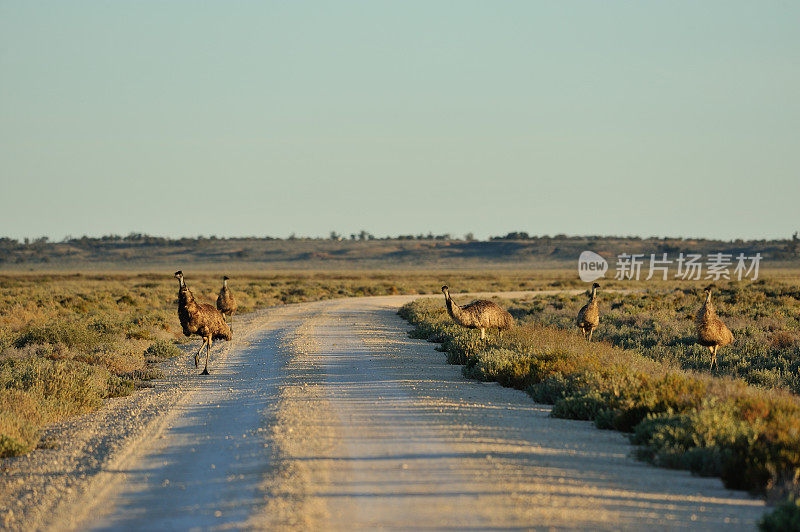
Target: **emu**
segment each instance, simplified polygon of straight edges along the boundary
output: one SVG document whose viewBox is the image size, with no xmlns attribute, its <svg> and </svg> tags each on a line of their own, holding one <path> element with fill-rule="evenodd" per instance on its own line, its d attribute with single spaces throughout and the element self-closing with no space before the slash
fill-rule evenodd
<svg viewBox="0 0 800 532">
<path fill-rule="evenodd" d="M 232 318 L 233 314 L 237 309 L 237 305 L 234 297 L 227 285 L 229 278 L 228 276 L 223 276 L 223 285 L 219 293 L 216 303 L 216 307 L 222 314 L 224 319 L 232 326 Z"/>
<path fill-rule="evenodd" d="M 199 357 L 204 346 L 206 350 L 206 356 L 205 367 L 201 375 L 208 375 L 208 365 L 210 349 L 213 340 L 223 340 L 230 341 L 232 337 L 232 331 L 224 319 L 223 315 L 212 306 L 204 303 L 197 303 L 192 293 L 186 285 L 182 271 L 177 271 L 174 275 L 179 282 L 178 303 L 178 314 L 184 335 L 190 337 L 194 335 L 199 336 L 203 339 L 203 344 L 194 356 L 195 366 L 199 367 Z"/>
<path fill-rule="evenodd" d="M 704 289 L 705 300 L 703 306 L 699 309 L 695 320 L 697 328 L 697 342 L 701 345 L 708 347 L 712 355 L 710 370 L 717 364 L 716 358 L 718 349 L 727 345 L 733 342 L 733 335 L 726 325 L 718 318 L 714 307 L 711 301 L 711 296 L 714 285 L 710 285 Z"/>
<path fill-rule="evenodd" d="M 593 331 L 599 326 L 599 310 L 597 296 L 597 289 L 600 285 L 597 283 L 593 284 L 589 302 L 579 310 L 576 320 L 576 323 L 583 333 L 584 338 L 586 338 L 588 332 L 588 341 L 591 341 Z"/>
<path fill-rule="evenodd" d="M 514 325 L 514 321 L 511 315 L 495 303 L 487 300 L 477 300 L 469 304 L 462 307 L 456 304 L 452 299 L 450 295 L 448 286 L 444 285 L 441 289 L 445 297 L 448 314 L 455 322 L 464 327 L 480 329 L 481 336 L 481 340 L 485 340 L 485 330 L 489 328 L 496 328 L 500 331 L 508 329 Z"/>
</svg>

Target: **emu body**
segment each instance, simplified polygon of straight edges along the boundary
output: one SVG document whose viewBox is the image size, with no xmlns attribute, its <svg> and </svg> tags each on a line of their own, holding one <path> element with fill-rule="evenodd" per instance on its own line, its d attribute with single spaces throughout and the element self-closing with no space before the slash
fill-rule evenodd
<svg viewBox="0 0 800 532">
<path fill-rule="evenodd" d="M 462 326 L 469 328 L 480 329 L 481 339 L 485 339 L 485 330 L 491 328 L 496 328 L 500 331 L 508 329 L 514 325 L 514 321 L 511 315 L 494 302 L 486 300 L 477 300 L 469 304 L 462 307 L 456 304 L 451 298 L 448 286 L 443 286 L 442 291 L 445 297 L 447 310 L 453 321 Z"/>
</svg>

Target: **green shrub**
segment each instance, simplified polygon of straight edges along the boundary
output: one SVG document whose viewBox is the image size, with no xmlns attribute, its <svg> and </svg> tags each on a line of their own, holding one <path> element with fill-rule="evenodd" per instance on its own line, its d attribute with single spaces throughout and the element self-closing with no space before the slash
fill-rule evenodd
<svg viewBox="0 0 800 532">
<path fill-rule="evenodd" d="M 583 420 L 594 420 L 603 409 L 606 403 L 597 392 L 591 392 L 585 395 L 579 395 L 567 397 L 557 400 L 554 405 L 551 414 L 552 416 L 566 419 Z"/>
<path fill-rule="evenodd" d="M 442 343 L 442 348 L 447 354 L 448 363 L 458 365 L 463 365 L 469 363 L 477 358 L 477 354 L 485 347 L 480 344 L 480 340 L 468 334 L 460 334 L 458 335 L 449 337 Z"/>
<path fill-rule="evenodd" d="M 28 452 L 35 447 L 40 427 L 44 424 L 98 408 L 108 393 L 108 384 L 112 376 L 105 368 L 71 360 L 53 360 L 32 356 L 32 357 L 4 359 L 0 364 L 0 456 L 9 456 Z"/>
<path fill-rule="evenodd" d="M 157 367 L 147 367 L 147 368 L 136 370 L 124 376 L 135 381 L 147 381 L 160 378 L 164 376 L 163 372 Z"/>
<path fill-rule="evenodd" d="M 7 328 L 0 327 L 0 354 L 7 348 L 14 345 L 16 335 L 10 330 Z"/>
<path fill-rule="evenodd" d="M 800 530 L 800 498 L 793 498 L 789 497 L 770 513 L 765 515 L 758 523 L 759 529 L 765 532 L 795 532 Z"/>
<path fill-rule="evenodd" d="M 496 381 L 504 386 L 524 389 L 529 386 L 531 357 L 513 352 L 507 349 L 493 348 L 487 351 L 478 353 L 475 357 L 475 363 L 470 369 L 469 376 L 484 381 Z"/>
<path fill-rule="evenodd" d="M 555 374 L 538 383 L 533 384 L 527 388 L 528 394 L 537 402 L 547 404 L 552 404 L 561 399 L 574 392 L 574 384 L 570 382 L 560 374 Z"/>
<path fill-rule="evenodd" d="M 21 348 L 33 344 L 47 344 L 56 345 L 60 344 L 70 348 L 88 350 L 98 345 L 101 339 L 101 334 L 97 329 L 88 327 L 86 322 L 57 322 L 37 327 L 33 327 L 17 337 L 14 343 L 14 347 Z"/>
<path fill-rule="evenodd" d="M 107 391 L 106 393 L 107 397 L 123 397 L 131 394 L 134 388 L 134 382 L 131 378 L 114 375 L 110 375 L 107 385 Z"/>
<path fill-rule="evenodd" d="M 156 340 L 148 347 L 144 353 L 147 356 L 159 358 L 169 358 L 179 356 L 184 352 L 172 342 L 161 340 Z"/>
<path fill-rule="evenodd" d="M 34 449 L 39 438 L 39 429 L 42 418 L 42 414 L 39 403 L 33 395 L 21 390 L 9 390 L 0 388 L 0 458 L 22 454 Z"/>
<path fill-rule="evenodd" d="M 674 468 L 688 469 L 698 474 L 709 476 L 720 476 L 729 462 L 733 446 L 739 441 L 755 441 L 759 428 L 753 424 L 738 418 L 734 404 L 710 400 L 703 403 L 702 407 L 692 412 L 677 414 L 671 412 L 649 416 L 637 426 L 631 439 L 633 443 L 640 445 L 639 456 L 659 465 Z"/>
<path fill-rule="evenodd" d="M 53 403 L 52 407 L 61 415 L 83 412 L 99 406 L 106 394 L 106 388 L 110 374 L 105 368 L 70 360 L 52 360 L 35 357 L 7 359 L 0 363 L 0 388 L 31 392 Z"/>
</svg>

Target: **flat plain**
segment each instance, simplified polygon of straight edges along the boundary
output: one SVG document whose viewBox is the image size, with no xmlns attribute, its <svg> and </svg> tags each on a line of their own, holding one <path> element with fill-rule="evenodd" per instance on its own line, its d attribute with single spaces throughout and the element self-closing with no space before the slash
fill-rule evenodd
<svg viewBox="0 0 800 532">
<path fill-rule="evenodd" d="M 177 284 L 169 271 L 80 273 L 48 272 L 8 273 L 0 277 L 0 447 L 3 456 L 0 516 L 8 529 L 28 529 L 55 523 L 59 527 L 136 528 L 143 512 L 163 497 L 175 503 L 152 513 L 152 525 L 167 528 L 228 526 L 343 529 L 349 521 L 363 528 L 437 526 L 436 515 L 464 524 L 503 522 L 507 526 L 568 526 L 564 511 L 586 499 L 581 527 L 637 529 L 667 519 L 675 525 L 714 528 L 726 519 L 750 529 L 763 513 L 763 499 L 724 489 L 719 480 L 653 467 L 635 459 L 635 450 L 623 434 L 598 430 L 590 422 L 555 419 L 552 407 L 534 402 L 528 389 L 492 375 L 492 366 L 469 364 L 466 370 L 448 364 L 456 350 L 408 339 L 396 308 L 426 294 L 434 298 L 416 303 L 436 312 L 451 331 L 439 287 L 448 283 L 459 301 L 469 301 L 466 292 L 498 293 L 523 330 L 547 330 L 566 348 L 586 351 L 570 321 L 587 296 L 572 270 L 491 270 L 236 271 L 230 282 L 239 303 L 234 342 L 214 345 L 211 379 L 200 381 L 187 354 L 199 341 L 182 337 L 176 313 Z M 793 398 L 798 324 L 797 270 L 766 271 L 764 282 L 721 284 L 718 294 L 720 314 L 731 327 L 738 341 L 721 352 L 719 372 L 708 376 L 706 354 L 691 342 L 691 320 L 703 283 L 602 281 L 601 326 L 597 331 L 598 349 L 622 350 L 663 366 Z M 185 271 L 190 288 L 200 300 L 214 303 L 224 271 Z M 453 331 L 466 348 L 497 358 L 496 335 L 483 345 L 474 344 L 470 331 Z M 202 490 L 223 474 L 229 499 L 224 508 Z M 412 522 L 407 509 L 424 501 L 442 503 Z M 675 484 L 671 494 L 646 485 L 646 478 Z M 596 479 L 579 477 L 598 456 Z M 482 516 L 474 501 L 488 499 L 494 509 Z M 79 517 L 74 508 L 108 508 Z M 433 469 L 446 476 L 440 486 L 430 480 Z M 445 487 L 465 484 L 475 489 L 441 491 Z M 522 392 L 464 378 L 515 386 Z M 623 482 L 616 469 L 631 477 L 627 488 Z"/>
</svg>

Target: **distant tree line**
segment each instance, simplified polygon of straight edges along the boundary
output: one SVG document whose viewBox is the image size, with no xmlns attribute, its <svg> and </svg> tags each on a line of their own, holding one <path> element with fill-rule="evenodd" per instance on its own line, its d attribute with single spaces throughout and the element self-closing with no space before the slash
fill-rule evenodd
<svg viewBox="0 0 800 532">
<path fill-rule="evenodd" d="M 334 240 L 338 241 L 401 240 L 437 240 L 474 241 L 478 240 L 471 232 L 461 236 L 454 236 L 450 233 L 435 234 L 431 232 L 426 233 L 377 236 L 365 230 L 345 235 L 332 230 L 327 237 L 296 236 L 295 232 L 286 238 L 267 236 L 247 236 L 221 237 L 217 235 L 173 238 L 163 237 L 134 232 L 124 235 L 111 234 L 97 237 L 82 236 L 78 237 L 68 236 L 60 241 L 52 241 L 47 237 L 15 239 L 8 237 L 0 237 L 0 249 L 40 248 L 56 244 L 66 244 L 82 248 L 89 248 L 120 244 L 144 246 L 183 246 L 206 242 L 227 241 L 244 242 L 267 241 L 295 241 Z M 488 241 L 508 240 L 531 241 L 562 241 L 569 242 L 604 241 L 613 242 L 626 241 L 639 242 L 643 241 L 706 242 L 725 242 L 733 244 L 754 243 L 784 243 L 786 252 L 800 253 L 800 232 L 795 232 L 790 239 L 774 240 L 759 239 L 746 241 L 739 239 L 728 241 L 702 238 L 684 237 L 655 237 L 599 235 L 567 235 L 562 233 L 554 235 L 533 235 L 523 231 L 514 231 L 504 235 L 488 236 Z"/>
<path fill-rule="evenodd" d="M 0 263 L 47 262 L 85 258 L 91 260 L 125 260 L 144 257 L 157 257 L 167 253 L 194 253 L 203 254 L 213 260 L 219 260 L 224 257 L 261 261 L 266 255 L 294 257 L 291 246 L 277 251 L 266 251 L 256 244 L 271 241 L 279 243 L 301 241 L 321 242 L 422 241 L 463 243 L 467 245 L 473 242 L 481 246 L 481 254 L 497 253 L 485 247 L 492 242 L 522 242 L 528 256 L 543 256 L 565 261 L 585 248 L 611 254 L 634 249 L 657 253 L 697 252 L 701 250 L 730 251 L 760 250 L 768 252 L 772 259 L 795 259 L 800 257 L 800 231 L 794 233 L 791 238 L 771 240 L 740 240 L 725 241 L 697 238 L 669 237 L 609 236 L 593 235 L 583 236 L 560 234 L 552 235 L 533 235 L 523 231 L 513 231 L 501 236 L 491 236 L 481 243 L 471 232 L 460 237 L 447 233 L 436 234 L 432 232 L 379 237 L 367 230 L 347 235 L 331 231 L 327 237 L 310 237 L 293 234 L 286 238 L 267 236 L 228 237 L 208 236 L 169 238 L 134 232 L 124 235 L 111 234 L 97 237 L 66 237 L 60 241 L 52 241 L 47 237 L 17 239 L 0 236 Z"/>
</svg>

